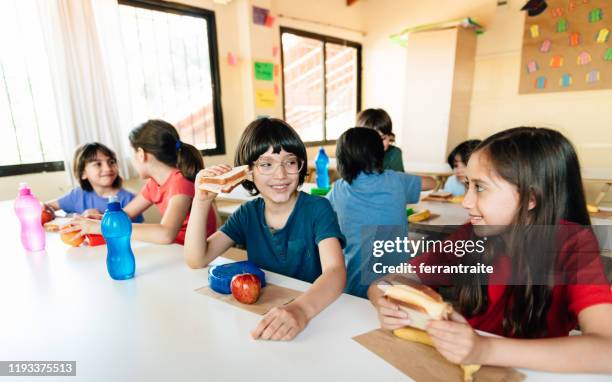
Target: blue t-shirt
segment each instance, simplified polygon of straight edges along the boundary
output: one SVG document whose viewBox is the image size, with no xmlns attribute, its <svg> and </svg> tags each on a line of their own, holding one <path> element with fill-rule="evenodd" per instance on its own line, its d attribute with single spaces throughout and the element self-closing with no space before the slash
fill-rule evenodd
<svg viewBox="0 0 612 382">
<path fill-rule="evenodd" d="M 296 203 L 284 227 L 272 233 L 266 222 L 264 214 L 265 204 L 264 199 L 260 197 L 241 205 L 239 209 L 234 212 L 220 230 L 236 243 L 246 247 L 248 259 L 261 268 L 311 283 L 315 281 L 322 273 L 318 245 L 322 240 L 333 237 L 338 238 L 343 248 L 346 241 L 339 228 L 337 218 L 328 200 L 299 191 Z"/>
<path fill-rule="evenodd" d="M 372 270 L 373 261 L 380 261 L 387 265 L 404 262 L 407 258 L 389 255 L 374 260 L 372 253 L 372 241 L 384 239 L 392 240 L 396 237 L 402 238 L 408 234 L 408 224 L 406 212 L 406 204 L 419 202 L 421 188 L 421 177 L 391 170 L 386 170 L 382 173 L 368 174 L 361 172 L 351 184 L 342 179 L 335 182 L 328 198 L 337 214 L 341 230 L 346 237 L 347 243 L 344 253 L 347 269 L 347 283 L 345 292 L 362 297 L 366 297 L 368 285 L 382 275 L 376 275 Z"/>
<path fill-rule="evenodd" d="M 95 191 L 84 191 L 81 187 L 77 187 L 65 195 L 58 199 L 58 203 L 61 209 L 67 213 L 79 213 L 79 214 L 88 209 L 95 208 L 103 213 L 107 208 L 108 198 L 99 196 Z M 121 188 L 116 195 L 123 209 L 135 196 L 134 194 L 122 188 Z M 142 214 L 132 219 L 135 223 L 140 223 L 144 221 Z"/>
<path fill-rule="evenodd" d="M 466 191 L 465 186 L 463 183 L 459 182 L 456 176 L 452 174 L 447 180 L 445 184 L 443 189 L 444 191 L 452 193 L 453 196 L 460 196 L 464 195 Z"/>
</svg>

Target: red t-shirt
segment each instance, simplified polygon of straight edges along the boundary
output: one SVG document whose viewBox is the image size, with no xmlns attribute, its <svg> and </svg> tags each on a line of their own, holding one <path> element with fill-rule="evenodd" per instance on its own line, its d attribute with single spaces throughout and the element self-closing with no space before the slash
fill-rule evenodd
<svg viewBox="0 0 612 382">
<path fill-rule="evenodd" d="M 195 192 L 194 183 L 185 178 L 177 168 L 169 177 L 163 185 L 159 185 L 153 178 L 149 179 L 141 191 L 141 195 L 147 200 L 156 205 L 162 215 L 164 215 L 169 202 L 172 197 L 176 195 L 185 195 L 193 199 Z M 207 219 L 207 232 L 209 236 L 216 231 L 216 218 L 214 210 L 210 209 Z M 175 243 L 184 244 L 186 228 L 189 220 L 189 211 L 175 238 Z"/>
<path fill-rule="evenodd" d="M 591 306 L 604 303 L 612 304 L 612 290 L 609 282 L 605 275 L 597 240 L 591 230 L 585 229 L 576 224 L 562 221 L 560 226 L 566 231 L 569 227 L 569 234 L 565 234 L 557 260 L 557 269 L 561 269 L 572 281 L 552 286 L 551 303 L 547 315 L 547 337 L 567 336 L 571 330 L 576 327 L 578 314 L 584 309 Z M 467 318 L 472 328 L 503 336 L 504 332 L 502 324 L 505 306 L 504 292 L 507 286 L 503 282 L 510 279 L 511 264 L 510 257 L 501 255 L 493 263 L 493 273 L 489 275 L 488 294 L 488 305 L 484 313 Z M 429 252 L 413 259 L 409 262 L 418 268 L 419 263 L 430 265 L 448 265 L 459 264 L 461 260 L 455 256 Z M 418 274 L 424 284 L 451 285 L 448 274 L 419 274 Z M 470 225 L 466 224 L 447 240 L 465 240 L 469 238 Z"/>
</svg>

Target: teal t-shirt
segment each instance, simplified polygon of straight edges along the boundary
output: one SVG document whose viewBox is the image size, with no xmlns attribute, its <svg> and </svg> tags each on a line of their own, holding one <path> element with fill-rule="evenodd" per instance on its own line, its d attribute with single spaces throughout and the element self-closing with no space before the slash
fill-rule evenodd
<svg viewBox="0 0 612 382">
<path fill-rule="evenodd" d="M 397 171 L 404 172 L 404 169 L 401 149 L 391 144 L 385 153 L 383 160 L 383 169 L 388 170 L 386 169 Z"/>
<path fill-rule="evenodd" d="M 345 239 L 340 230 L 336 215 L 328 200 L 322 197 L 310 195 L 300 191 L 294 208 L 283 228 L 272 232 L 266 222 L 264 213 L 265 209 L 264 199 L 260 197 L 241 205 L 239 209 L 232 214 L 220 230 L 236 243 L 246 247 L 248 259 L 263 269 L 312 283 L 321 275 L 322 271 L 318 247 L 319 242 L 330 237 L 339 238 L 342 248 L 345 244 Z"/>
</svg>

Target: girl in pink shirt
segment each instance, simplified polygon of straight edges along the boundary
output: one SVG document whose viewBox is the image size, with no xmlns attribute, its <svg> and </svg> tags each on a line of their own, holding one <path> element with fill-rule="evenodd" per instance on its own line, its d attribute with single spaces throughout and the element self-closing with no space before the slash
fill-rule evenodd
<svg viewBox="0 0 612 382">
<path fill-rule="evenodd" d="M 147 181 L 140 193 L 123 209 L 131 217 L 137 216 L 154 204 L 163 216 L 159 224 L 133 224 L 132 238 L 135 240 L 164 244 L 174 243 L 183 244 L 192 201 L 195 191 L 193 183 L 196 175 L 203 167 L 203 159 L 198 149 L 189 144 L 181 142 L 177 131 L 170 123 L 160 120 L 149 120 L 131 131 L 129 138 L 134 154 L 132 163 L 141 178 Z M 79 236 L 92 233 L 101 234 L 100 221 L 78 217 L 71 221 L 71 227 L 64 229 L 63 232 L 80 231 Z M 212 209 L 207 216 L 207 232 L 209 236 L 216 231 L 216 215 Z"/>
</svg>

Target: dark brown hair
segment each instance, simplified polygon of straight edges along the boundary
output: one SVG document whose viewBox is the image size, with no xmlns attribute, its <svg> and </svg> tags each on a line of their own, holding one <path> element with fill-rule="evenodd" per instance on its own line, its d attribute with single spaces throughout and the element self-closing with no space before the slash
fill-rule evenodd
<svg viewBox="0 0 612 382">
<path fill-rule="evenodd" d="M 542 282 L 541 274 L 553 268 L 559 244 L 557 240 L 560 220 L 567 220 L 589 228 L 590 220 L 587 210 L 578 158 L 572 144 L 559 132 L 546 128 L 518 127 L 497 133 L 483 141 L 472 154 L 478 152 L 488 161 L 501 178 L 516 186 L 519 196 L 519 206 L 515 223 L 510 227 L 507 244 L 496 243 L 497 248 L 489 247 L 487 257 L 493 252 L 502 252 L 510 257 L 512 265 L 514 281 L 505 287 L 505 311 L 503 325 L 505 334 L 516 337 L 531 338 L 546 335 L 546 318 L 551 300 L 552 281 Z M 483 313 L 487 307 L 487 287 L 480 276 L 472 275 L 468 281 L 457 288 L 460 310 L 469 316 Z M 529 209 L 530 198 L 535 201 L 535 208 Z"/>
<path fill-rule="evenodd" d="M 117 162 L 116 153 L 103 144 L 96 142 L 91 142 L 78 147 L 75 151 L 73 161 L 73 173 L 76 179 L 78 179 L 81 188 L 85 191 L 93 191 L 93 187 L 88 179 L 82 179 L 82 176 L 87 163 L 95 161 L 98 153 L 102 153 L 116 162 Z M 122 184 L 122 179 L 118 174 L 111 186 L 115 189 L 121 188 Z"/>
<path fill-rule="evenodd" d="M 376 130 L 385 135 L 390 135 L 392 132 L 392 121 L 390 117 L 386 111 L 380 108 L 376 109 L 371 108 L 361 111 L 357 116 L 356 126 L 360 127 L 364 127 L 369 128 Z"/>
<path fill-rule="evenodd" d="M 460 157 L 462 162 L 467 165 L 469 158 L 471 154 L 474 150 L 482 141 L 477 139 L 468 140 L 461 143 L 454 148 L 448 155 L 447 162 L 451 168 L 455 168 L 455 158 L 458 154 Z"/>
<path fill-rule="evenodd" d="M 241 135 L 235 154 L 234 166 L 249 165 L 251 169 L 255 161 L 271 147 L 274 153 L 279 153 L 282 149 L 297 156 L 298 160 L 303 164 L 299 174 L 299 185 L 302 185 L 307 174 L 308 169 L 306 148 L 303 142 L 295 130 L 288 124 L 284 121 L 274 118 L 259 118 L 250 123 Z M 245 180 L 242 184 L 244 188 L 248 190 L 250 194 L 255 195 L 259 193 L 253 181 Z"/>
<path fill-rule="evenodd" d="M 382 140 L 379 134 L 372 129 L 361 127 L 355 127 L 347 130 L 339 137 L 337 142 L 336 151 L 338 170 L 342 178 L 350 184 L 362 172 L 368 174 L 383 172 L 384 149 Z"/>
<path fill-rule="evenodd" d="M 131 130 L 129 135 L 129 139 L 132 146 L 135 150 L 141 148 L 146 152 L 151 154 L 159 161 L 171 167 L 179 168 L 183 176 L 193 182 L 197 174 L 203 167 L 203 159 L 198 149 L 192 145 L 180 141 L 179 135 L 176 129 L 168 122 L 161 120 L 150 120 Z"/>
</svg>

